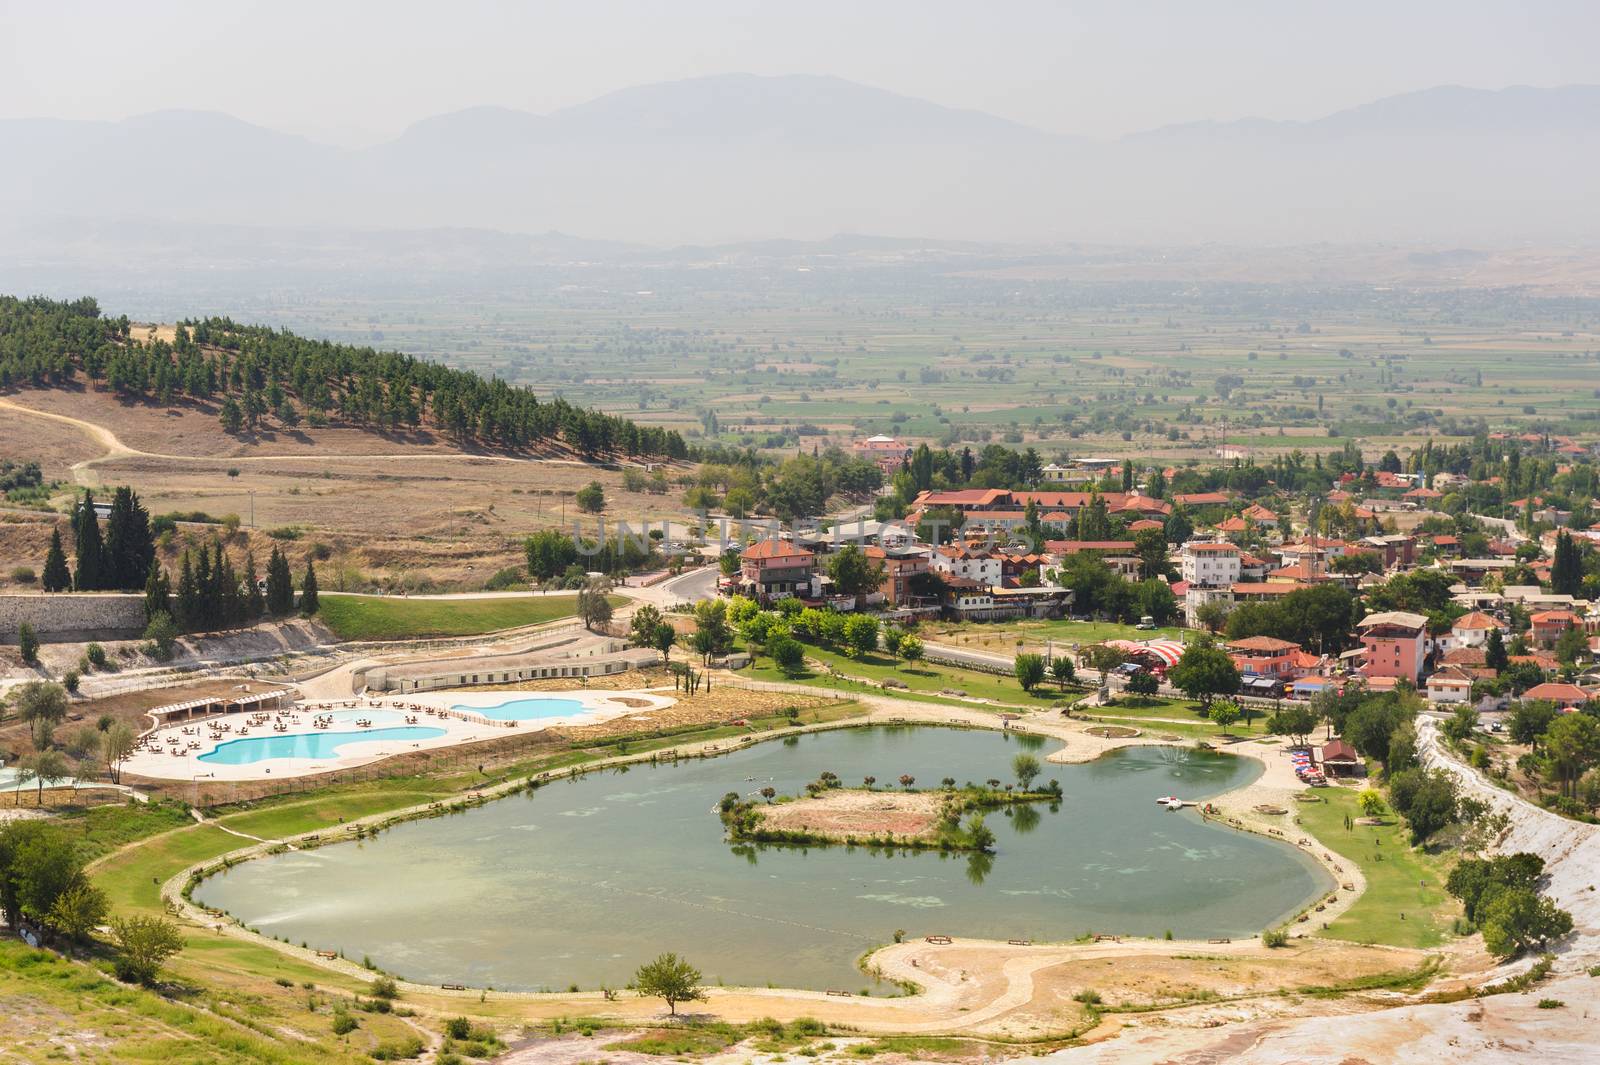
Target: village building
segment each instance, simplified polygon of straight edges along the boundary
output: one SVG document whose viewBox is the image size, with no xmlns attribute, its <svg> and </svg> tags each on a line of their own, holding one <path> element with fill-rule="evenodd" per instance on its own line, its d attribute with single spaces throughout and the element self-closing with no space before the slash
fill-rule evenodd
<svg viewBox="0 0 1600 1065">
<path fill-rule="evenodd" d="M 1470 703 L 1474 678 L 1473 674 L 1463 667 L 1447 665 L 1437 670 L 1427 678 L 1425 693 L 1429 703 L 1456 705 L 1462 705 Z"/>
<path fill-rule="evenodd" d="M 986 589 L 995 587 L 1003 581 L 1003 563 L 998 554 L 982 549 L 974 549 L 961 545 L 953 544 L 937 547 L 930 556 L 930 565 L 933 570 L 946 577 L 975 582 Z"/>
<path fill-rule="evenodd" d="M 1405 678 L 1415 685 L 1419 682 L 1425 664 L 1427 649 L 1427 619 L 1423 615 L 1401 611 L 1388 611 L 1369 615 L 1357 624 L 1364 652 L 1361 672 L 1368 678 Z"/>
<path fill-rule="evenodd" d="M 815 574 L 815 554 L 780 538 L 774 537 L 758 542 L 739 554 L 741 583 L 744 590 L 762 603 L 787 596 L 807 596 L 812 590 L 812 580 Z"/>
<path fill-rule="evenodd" d="M 930 558 L 926 551 L 909 548 L 894 549 L 877 546 L 867 546 L 863 550 L 867 557 L 884 565 L 884 579 L 879 589 L 884 601 L 891 609 L 914 605 L 917 599 L 916 588 L 919 583 L 918 579 L 928 574 L 930 570 Z"/>
<path fill-rule="evenodd" d="M 1262 676 L 1281 680 L 1294 677 L 1297 673 L 1297 656 L 1301 649 L 1301 644 L 1264 635 L 1259 635 L 1230 642 L 1225 647 L 1238 671 L 1245 676 Z"/>
<path fill-rule="evenodd" d="M 1486 646 L 1491 631 L 1505 631 L 1507 626 L 1493 617 L 1480 611 L 1473 611 L 1457 619 L 1452 625 L 1450 637 L 1447 643 L 1449 648 L 1476 648 Z"/>
<path fill-rule="evenodd" d="M 912 446 L 890 436 L 876 435 L 853 444 L 852 450 L 855 457 L 874 463 L 887 477 L 891 477 L 899 471 L 912 454 Z"/>
<path fill-rule="evenodd" d="M 1571 683 L 1553 682 L 1547 682 L 1534 686 L 1522 694 L 1525 701 L 1543 701 L 1552 703 L 1558 708 L 1564 710 L 1574 710 L 1595 699 L 1600 692 L 1583 688 Z"/>
<path fill-rule="evenodd" d="M 1535 613 L 1530 616 L 1530 639 L 1535 646 L 1545 648 L 1554 647 L 1564 633 L 1573 627 L 1582 628 L 1584 619 L 1572 610 L 1559 609 Z"/>
</svg>

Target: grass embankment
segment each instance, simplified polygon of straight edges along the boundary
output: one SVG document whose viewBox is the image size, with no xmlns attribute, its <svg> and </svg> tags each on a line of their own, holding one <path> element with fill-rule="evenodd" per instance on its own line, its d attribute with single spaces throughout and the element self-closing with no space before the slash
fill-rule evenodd
<svg viewBox="0 0 1600 1065">
<path fill-rule="evenodd" d="M 485 599 L 402 599 L 330 594 L 322 598 L 318 615 L 341 640 L 399 640 L 480 635 L 494 631 L 544 623 L 575 615 L 577 595 L 509 597 Z M 626 602 L 621 596 L 610 596 L 614 608 Z"/>
<path fill-rule="evenodd" d="M 877 652 L 852 658 L 815 644 L 805 644 L 806 659 L 827 665 L 844 676 L 835 677 L 809 666 L 795 675 L 785 674 L 762 655 L 749 672 L 758 679 L 801 683 L 823 688 L 862 691 L 948 705 L 972 706 L 968 701 L 938 694 L 946 689 L 964 692 L 967 696 L 1029 709 L 1048 709 L 1056 704 L 1082 698 L 1082 692 L 1061 692 L 1054 683 L 1048 683 L 1027 694 L 1013 677 L 921 661 L 912 665 Z M 904 690 L 876 688 L 887 679 L 906 685 Z M 851 677 L 874 683 L 851 686 Z"/>
<path fill-rule="evenodd" d="M 1141 630 L 1132 625 L 1113 622 L 1079 622 L 1068 620 L 1028 620 L 1005 622 L 931 622 L 920 625 L 917 633 L 935 642 L 1001 653 L 1003 644 L 1042 644 L 1047 640 L 1058 644 L 1087 646 L 1115 639 L 1141 642 L 1156 639 L 1181 640 L 1188 630 L 1177 627 L 1164 627 L 1151 630 Z"/>
<path fill-rule="evenodd" d="M 1410 846 L 1404 824 L 1391 814 L 1379 825 L 1357 825 L 1347 831 L 1344 817 L 1361 818 L 1354 788 L 1328 788 L 1315 791 L 1323 802 L 1295 804 L 1302 825 L 1330 850 L 1358 866 L 1367 880 L 1367 889 L 1353 906 L 1318 934 L 1355 942 L 1415 948 L 1436 947 L 1448 938 L 1453 903 L 1444 888 L 1447 862 Z"/>
<path fill-rule="evenodd" d="M 0 998 L 7 1006 L 0 1014 L 0 1043 L 7 1061 L 160 1062 L 167 1065 L 325 1065 L 372 1061 L 366 1051 L 377 1044 L 367 1033 L 380 1028 L 392 1039 L 403 1031 L 401 1020 L 386 1018 L 374 1025 L 363 1015 L 363 1028 L 346 1037 L 334 1037 L 326 1004 L 320 1013 L 304 1008 L 313 994 L 269 984 L 270 991 L 250 996 L 247 1003 L 224 1002 L 193 992 L 176 999 L 117 983 L 91 966 L 70 962 L 48 952 L 29 949 L 17 940 L 0 940 Z"/>
</svg>

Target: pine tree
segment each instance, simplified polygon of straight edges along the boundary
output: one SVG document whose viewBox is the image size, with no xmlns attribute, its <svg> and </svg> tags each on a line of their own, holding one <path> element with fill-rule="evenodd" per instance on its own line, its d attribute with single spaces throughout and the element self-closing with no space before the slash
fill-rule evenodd
<svg viewBox="0 0 1600 1065">
<path fill-rule="evenodd" d="M 308 617 L 317 614 L 319 607 L 317 580 L 313 560 L 308 556 L 306 569 L 302 583 L 301 592 L 301 612 Z"/>
<path fill-rule="evenodd" d="M 244 621 L 252 623 L 260 618 L 265 611 L 265 601 L 261 590 L 252 552 L 247 551 L 246 556 L 244 579 Z"/>
<path fill-rule="evenodd" d="M 74 518 L 74 527 L 77 557 L 74 584 L 78 591 L 100 590 L 106 587 L 105 556 L 98 519 L 95 512 L 92 493 L 86 489 L 80 507 Z"/>
<path fill-rule="evenodd" d="M 42 573 L 42 586 L 46 592 L 70 591 L 72 584 L 72 577 L 66 561 L 59 529 L 53 529 L 50 543 Z"/>
<path fill-rule="evenodd" d="M 175 620 L 179 628 L 186 632 L 199 630 L 203 624 L 201 612 L 199 586 L 190 553 L 186 549 L 181 560 L 180 577 L 177 591 Z"/>
<path fill-rule="evenodd" d="M 144 612 L 147 624 L 158 614 L 172 615 L 171 592 L 169 579 L 158 561 L 152 559 L 145 586 Z"/>
</svg>

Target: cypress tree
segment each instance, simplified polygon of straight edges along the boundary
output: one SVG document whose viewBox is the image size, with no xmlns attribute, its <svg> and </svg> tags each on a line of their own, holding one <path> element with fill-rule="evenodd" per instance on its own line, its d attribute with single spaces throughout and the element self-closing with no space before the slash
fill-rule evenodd
<svg viewBox="0 0 1600 1065">
<path fill-rule="evenodd" d="M 51 540 L 42 572 L 42 586 L 46 592 L 57 592 L 70 590 L 72 585 L 72 577 L 66 561 L 59 529 L 52 530 Z"/>
<path fill-rule="evenodd" d="M 127 590 L 138 589 L 146 579 L 155 552 L 148 514 L 131 488 L 124 486 L 115 490 L 108 520 L 105 542 L 105 580 L 107 586 Z"/>
<path fill-rule="evenodd" d="M 216 627 L 216 602 L 210 552 L 203 544 L 199 550 L 195 571 L 196 611 L 197 631 L 208 631 Z"/>
<path fill-rule="evenodd" d="M 1499 673 L 1509 667 L 1509 656 L 1499 629 L 1492 628 L 1487 639 L 1485 650 L 1485 665 Z"/>
<path fill-rule="evenodd" d="M 301 588 L 301 611 L 305 616 L 309 617 L 317 613 L 319 608 L 319 602 L 317 582 L 314 566 L 314 561 L 308 556 L 306 569 Z"/>
<path fill-rule="evenodd" d="M 215 546 L 217 555 L 215 569 L 219 595 L 219 612 L 226 627 L 237 627 L 243 622 L 244 602 L 237 574 L 230 560 L 223 551 L 222 546 L 219 541 Z"/>
<path fill-rule="evenodd" d="M 153 559 L 150 565 L 145 587 L 144 613 L 148 624 L 158 613 L 172 616 L 171 592 L 170 582 L 159 562 Z"/>
<path fill-rule="evenodd" d="M 266 606 L 269 613 L 274 616 L 281 616 L 290 612 L 293 608 L 294 595 L 291 575 L 286 558 L 275 544 L 267 568 Z"/>
<path fill-rule="evenodd" d="M 176 620 L 178 627 L 184 631 L 196 631 L 203 623 L 200 604 L 199 587 L 190 553 L 185 549 L 182 558 L 176 601 Z"/>
<path fill-rule="evenodd" d="M 244 583 L 244 621 L 253 622 L 259 619 L 265 611 L 265 601 L 261 590 L 252 552 L 247 551 L 245 564 Z"/>
<path fill-rule="evenodd" d="M 86 489 L 78 513 L 73 517 L 77 556 L 76 560 L 75 587 L 81 592 L 106 588 L 105 555 L 98 519 L 95 513 L 92 493 Z"/>
<path fill-rule="evenodd" d="M 1551 588 L 1555 595 L 1579 595 L 1584 575 L 1584 568 L 1578 545 L 1564 528 L 1558 534 L 1555 541 L 1551 569 Z"/>
</svg>

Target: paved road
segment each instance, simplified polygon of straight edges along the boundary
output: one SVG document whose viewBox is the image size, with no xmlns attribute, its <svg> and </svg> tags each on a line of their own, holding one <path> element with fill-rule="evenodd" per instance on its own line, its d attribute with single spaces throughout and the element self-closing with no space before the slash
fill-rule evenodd
<svg viewBox="0 0 1600 1065">
<path fill-rule="evenodd" d="M 714 597 L 720 569 L 717 565 L 708 565 L 649 587 L 619 586 L 614 589 L 617 593 L 638 601 L 651 603 L 663 609 Z"/>
</svg>

